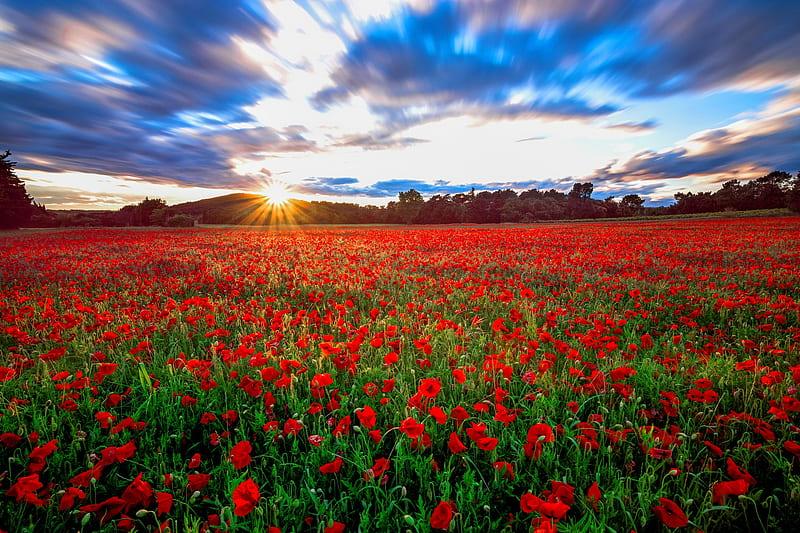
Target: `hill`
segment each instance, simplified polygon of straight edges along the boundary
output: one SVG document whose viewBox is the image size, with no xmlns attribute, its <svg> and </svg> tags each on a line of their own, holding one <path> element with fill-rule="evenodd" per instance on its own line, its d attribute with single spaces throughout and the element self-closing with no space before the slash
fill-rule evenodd
<svg viewBox="0 0 800 533">
<path fill-rule="evenodd" d="M 360 223 L 377 221 L 378 208 L 346 203 L 314 202 L 292 199 L 280 205 L 272 205 L 264 195 L 244 193 L 236 193 L 169 206 L 170 215 L 187 215 L 204 224 L 272 225 L 277 224 L 337 224 Z"/>
</svg>

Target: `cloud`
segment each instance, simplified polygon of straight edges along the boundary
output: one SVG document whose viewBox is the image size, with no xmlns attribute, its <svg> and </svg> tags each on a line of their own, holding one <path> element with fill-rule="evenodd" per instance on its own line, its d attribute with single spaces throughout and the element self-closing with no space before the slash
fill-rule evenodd
<svg viewBox="0 0 800 533">
<path fill-rule="evenodd" d="M 0 132 L 0 145 L 11 148 L 23 168 L 95 172 L 118 176 L 128 175 L 159 181 L 228 187 L 240 180 L 228 160 L 251 148 L 297 151 L 312 148 L 303 139 L 268 131 L 250 131 L 207 135 L 208 130 L 251 118 L 241 107 L 266 94 L 280 94 L 280 87 L 256 64 L 246 60 L 232 41 L 233 35 L 264 39 L 271 27 L 267 15 L 253 8 L 254 3 L 165 3 L 154 0 L 131 2 L 79 1 L 67 3 L 27 2 L 12 0 L 0 7 L 0 16 L 9 21 L 10 30 L 0 35 L 0 71 L 25 71 L 0 86 L 0 114 L 13 118 Z M 191 117 L 206 116 L 204 122 Z"/>
<path fill-rule="evenodd" d="M 393 177 L 417 179 L 350 183 L 315 177 L 302 183 L 308 190 L 330 190 L 342 195 L 391 196 L 407 185 L 430 195 L 469 189 L 452 182 L 469 182 L 485 188 L 498 174 L 521 180 L 533 166 L 540 175 L 579 174 L 602 165 L 607 153 L 625 156 L 593 174 L 608 185 L 763 167 L 797 167 L 797 118 L 789 113 L 796 105 L 800 63 L 799 3 L 794 0 L 678 0 L 655 2 L 564 0 L 556 2 L 454 0 L 291 2 L 232 1 L 90 0 L 6 0 L 0 4 L 0 116 L 7 117 L 0 131 L 0 147 L 11 149 L 21 168 L 91 172 L 167 184 L 246 188 L 253 178 L 239 170 L 267 168 L 302 178 L 321 174 L 356 175 L 365 181 Z M 658 109 L 661 97 L 689 92 L 755 91 L 776 93 L 771 114 L 742 125 L 708 130 L 666 151 L 639 141 L 661 123 L 635 111 L 642 101 Z M 593 130 L 592 146 L 566 142 L 558 123 L 569 120 Z M 412 171 L 392 163 L 411 153 L 441 160 Z M 612 124 L 612 114 L 634 108 L 629 121 Z M 503 165 L 480 159 L 481 151 L 505 159 Z M 497 124 L 518 126 L 499 136 Z M 592 160 L 577 172 L 573 159 L 588 160 Z M 545 143 L 515 144 L 547 136 Z M 559 187 L 573 178 L 551 178 Z M 516 170 L 505 162 L 520 161 Z M 525 130 L 525 120 L 538 127 Z"/>
<path fill-rule="evenodd" d="M 405 11 L 391 19 L 373 23 L 359 40 L 353 42 L 332 77 L 333 84 L 317 92 L 313 101 L 322 110 L 346 101 L 356 94 L 364 98 L 390 123 L 402 127 L 410 114 L 420 120 L 437 119 L 450 113 L 476 113 L 490 118 L 539 116 L 591 118 L 610 114 L 622 106 L 609 98 L 644 98 L 737 85 L 774 84 L 787 82 L 786 73 L 800 71 L 800 36 L 792 22 L 800 18 L 800 4 L 792 1 L 756 2 L 733 2 L 722 0 L 631 3 L 621 0 L 588 3 L 583 0 L 567 0 L 552 3 L 516 1 L 495 2 L 445 1 L 430 9 Z M 422 105 L 436 110 L 420 116 L 413 111 Z M 639 132 L 650 126 L 644 122 Z"/>
<path fill-rule="evenodd" d="M 634 133 L 647 133 L 653 131 L 658 126 L 658 122 L 654 120 L 649 120 L 641 122 L 628 122 L 613 124 L 604 127 L 607 129 L 616 130 Z"/>
<path fill-rule="evenodd" d="M 659 152 L 649 150 L 641 152 L 620 164 L 615 162 L 595 172 L 589 179 L 604 182 L 625 182 L 647 180 L 670 181 L 692 176 L 721 174 L 725 173 L 736 174 L 744 170 L 746 176 L 754 177 L 765 171 L 782 170 L 793 172 L 800 170 L 800 152 L 796 149 L 800 144 L 800 106 L 775 114 L 735 122 L 725 127 L 701 132 L 685 140 L 674 148 Z"/>
<path fill-rule="evenodd" d="M 466 113 L 488 118 L 513 118 L 537 116 L 595 117 L 608 114 L 619 109 L 615 104 L 592 102 L 576 93 L 577 85 L 568 80 L 565 72 L 559 70 L 560 57 L 552 52 L 553 44 L 537 38 L 540 30 L 510 26 L 489 28 L 473 33 L 468 26 L 468 14 L 458 3 L 440 2 L 433 10 L 422 12 L 407 12 L 398 19 L 375 25 L 362 39 L 352 44 L 340 65 L 331 75 L 334 85 L 320 90 L 314 97 L 315 104 L 322 110 L 348 100 L 357 94 L 365 98 L 376 112 L 386 117 L 387 123 L 405 127 L 425 121 Z M 429 108 L 429 113 L 419 113 L 418 106 Z"/>
<path fill-rule="evenodd" d="M 340 147 L 360 147 L 366 150 L 380 150 L 401 148 L 421 143 L 431 142 L 425 139 L 409 137 L 393 137 L 389 134 L 367 134 L 361 135 L 347 136 L 343 138 L 333 146 Z"/>
<path fill-rule="evenodd" d="M 447 180 L 430 181 L 410 179 L 396 179 L 382 180 L 372 184 L 362 186 L 356 178 L 314 177 L 305 179 L 292 187 L 293 192 L 311 195 L 346 196 L 359 196 L 371 198 L 379 198 L 396 197 L 399 193 L 414 189 L 425 196 L 468 193 L 473 189 L 480 191 L 485 190 L 513 189 L 520 191 L 536 188 L 542 190 L 547 190 L 552 188 L 563 191 L 568 190 L 575 181 L 571 178 L 548 180 L 496 182 L 453 183 Z"/>
</svg>

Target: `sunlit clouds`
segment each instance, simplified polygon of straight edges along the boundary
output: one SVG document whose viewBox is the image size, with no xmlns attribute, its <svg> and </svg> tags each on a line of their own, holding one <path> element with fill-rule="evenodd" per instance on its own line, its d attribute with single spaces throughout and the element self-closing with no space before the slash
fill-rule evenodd
<svg viewBox="0 0 800 533">
<path fill-rule="evenodd" d="M 9 150 L 37 200 L 53 208 L 114 206 L 150 195 L 181 202 L 233 191 L 260 192 L 264 179 L 281 179 L 299 198 L 378 203 L 396 198 L 398 187 L 414 188 L 426 195 L 503 187 L 568 189 L 577 181 L 593 181 L 596 197 L 640 193 L 651 203 L 668 203 L 676 192 L 705 190 L 726 178 L 749 179 L 772 170 L 800 171 L 798 109 L 800 105 L 799 6 L 796 2 L 659 1 L 632 4 L 621 0 L 545 2 L 399 1 L 279 1 L 193 2 L 191 8 L 150 0 L 135 2 L 83 0 L 69 3 L 10 0 L 0 6 L 0 112 L 10 119 L 0 132 L 0 148 Z"/>
</svg>

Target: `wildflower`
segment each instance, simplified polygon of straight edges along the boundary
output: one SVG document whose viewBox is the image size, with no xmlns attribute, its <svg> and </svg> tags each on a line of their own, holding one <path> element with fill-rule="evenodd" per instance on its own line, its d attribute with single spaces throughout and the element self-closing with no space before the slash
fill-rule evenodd
<svg viewBox="0 0 800 533">
<path fill-rule="evenodd" d="M 668 527 L 674 528 L 686 526 L 688 523 L 688 518 L 679 506 L 674 501 L 661 497 L 659 498 L 660 506 L 654 506 L 652 509 L 657 518 L 662 521 L 662 523 Z"/>
<path fill-rule="evenodd" d="M 715 505 L 724 505 L 728 496 L 737 496 L 745 494 L 749 489 L 749 485 L 746 480 L 742 479 L 720 482 L 713 486 L 712 493 L 712 499 Z"/>
<path fill-rule="evenodd" d="M 252 447 L 249 441 L 241 441 L 232 447 L 227 459 L 232 463 L 236 470 L 243 468 L 251 463 L 252 459 L 251 455 Z"/>
<path fill-rule="evenodd" d="M 437 529 L 448 529 L 453 517 L 453 507 L 449 502 L 441 501 L 434 510 L 429 520 L 432 528 Z"/>
<path fill-rule="evenodd" d="M 237 516 L 246 516 L 257 506 L 260 496 L 259 488 L 255 483 L 252 478 L 248 478 L 237 486 L 233 491 L 232 498 L 235 506 L 234 513 Z"/>
</svg>

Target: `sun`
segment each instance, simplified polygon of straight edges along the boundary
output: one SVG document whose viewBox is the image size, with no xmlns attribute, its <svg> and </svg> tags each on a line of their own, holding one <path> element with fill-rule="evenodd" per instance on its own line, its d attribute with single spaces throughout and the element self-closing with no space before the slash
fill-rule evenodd
<svg viewBox="0 0 800 533">
<path fill-rule="evenodd" d="M 284 206 L 290 199 L 291 192 L 286 184 L 279 182 L 271 182 L 266 185 L 263 190 L 263 194 L 267 197 L 267 202 L 273 206 L 277 207 Z"/>
</svg>

